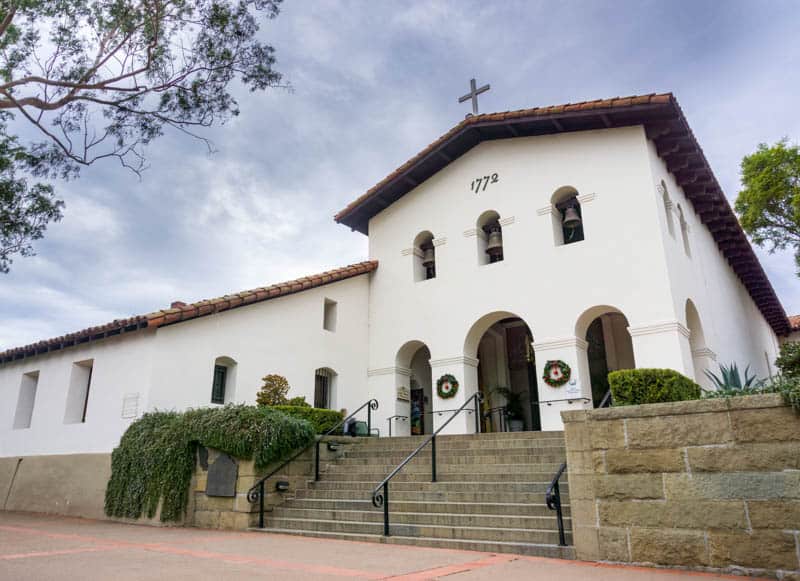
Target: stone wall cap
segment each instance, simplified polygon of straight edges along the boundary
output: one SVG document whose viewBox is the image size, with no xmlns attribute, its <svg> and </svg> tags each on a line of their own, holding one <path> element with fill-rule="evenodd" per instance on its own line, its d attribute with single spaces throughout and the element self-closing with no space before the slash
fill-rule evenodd
<svg viewBox="0 0 800 581">
<path fill-rule="evenodd" d="M 585 422 L 587 418 L 587 410 L 570 410 L 566 411 L 562 411 L 561 414 L 562 420 L 564 423 Z"/>
<path fill-rule="evenodd" d="M 782 407 L 786 405 L 780 394 L 758 394 L 760 395 L 741 396 L 726 398 L 716 398 L 687 401 L 623 406 L 591 410 L 587 412 L 592 420 L 601 421 L 628 418 L 635 418 L 674 415 L 696 414 L 714 412 L 721 412 L 733 409 L 737 410 Z M 574 412 L 562 412 L 562 417 L 567 421 L 563 414 Z"/>
</svg>

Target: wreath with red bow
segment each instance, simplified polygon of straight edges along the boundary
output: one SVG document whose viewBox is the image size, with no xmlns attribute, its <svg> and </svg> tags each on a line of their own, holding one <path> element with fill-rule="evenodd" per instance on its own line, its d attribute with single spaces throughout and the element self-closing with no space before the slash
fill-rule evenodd
<svg viewBox="0 0 800 581">
<path fill-rule="evenodd" d="M 569 382 L 571 375 L 571 368 L 566 362 L 559 360 L 550 360 L 545 363 L 542 379 L 545 383 L 551 387 L 560 387 Z"/>
<path fill-rule="evenodd" d="M 437 379 L 437 393 L 440 398 L 446 399 L 454 397 L 458 390 L 459 384 L 456 378 L 450 374 L 446 374 Z"/>
</svg>

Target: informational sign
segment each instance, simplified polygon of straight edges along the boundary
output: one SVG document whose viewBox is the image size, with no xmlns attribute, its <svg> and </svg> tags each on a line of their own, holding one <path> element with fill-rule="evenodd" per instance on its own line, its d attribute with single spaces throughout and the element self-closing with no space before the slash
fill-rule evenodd
<svg viewBox="0 0 800 581">
<path fill-rule="evenodd" d="M 397 400 L 404 401 L 410 401 L 410 391 L 409 387 L 405 386 L 398 386 L 397 389 L 396 396 Z"/>
</svg>

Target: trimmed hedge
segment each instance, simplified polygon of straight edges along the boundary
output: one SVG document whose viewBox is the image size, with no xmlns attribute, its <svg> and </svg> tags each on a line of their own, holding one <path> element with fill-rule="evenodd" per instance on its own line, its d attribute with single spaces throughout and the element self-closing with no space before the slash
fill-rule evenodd
<svg viewBox="0 0 800 581">
<path fill-rule="evenodd" d="M 339 411 L 311 407 L 307 405 L 305 406 L 280 405 L 276 406 L 271 406 L 271 408 L 282 412 L 292 417 L 308 421 L 312 426 L 317 434 L 323 434 L 332 428 L 344 419 L 343 414 Z"/>
<path fill-rule="evenodd" d="M 610 372 L 608 376 L 609 383 L 615 406 L 682 401 L 700 399 L 701 389 L 698 384 L 681 374 L 671 369 L 633 369 Z"/>
<path fill-rule="evenodd" d="M 241 459 L 253 459 L 259 469 L 287 457 L 294 451 L 314 442 L 314 432 L 310 424 L 269 408 L 231 404 L 220 408 L 191 409 L 185 412 L 148 412 L 130 425 L 112 454 L 111 473 L 105 496 L 105 513 L 113 517 L 139 518 L 143 515 L 152 518 L 163 498 L 160 518 L 163 522 L 179 520 L 185 512 L 189 496 L 189 488 L 198 445 L 211 447 Z"/>
</svg>

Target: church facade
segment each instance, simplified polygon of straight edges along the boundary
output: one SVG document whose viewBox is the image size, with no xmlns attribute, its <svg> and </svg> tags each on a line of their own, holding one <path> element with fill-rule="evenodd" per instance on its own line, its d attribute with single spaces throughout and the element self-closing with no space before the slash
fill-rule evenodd
<svg viewBox="0 0 800 581">
<path fill-rule="evenodd" d="M 111 451 L 130 422 L 146 411 L 253 402 L 263 375 L 284 374 L 292 387 L 290 397 L 303 396 L 315 406 L 353 410 L 372 397 L 380 401 L 372 423 L 382 436 L 430 433 L 478 389 L 484 396 L 480 430 L 561 430 L 561 411 L 599 406 L 608 391 L 608 371 L 631 368 L 672 368 L 711 388 L 703 370 L 734 362 L 761 377 L 771 377 L 780 342 L 793 328 L 714 176 L 673 95 L 663 94 L 470 116 L 337 214 L 336 221 L 370 237 L 368 261 L 309 277 L 191 304 L 175 302 L 169 308 L 0 353 L 0 457 Z M 475 417 L 462 413 L 446 427 L 451 434 L 475 431 Z"/>
</svg>

